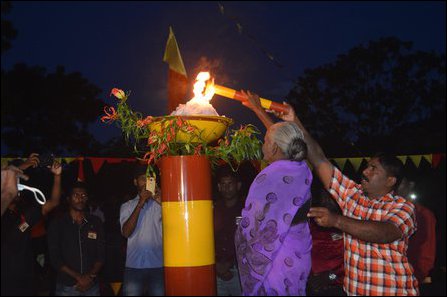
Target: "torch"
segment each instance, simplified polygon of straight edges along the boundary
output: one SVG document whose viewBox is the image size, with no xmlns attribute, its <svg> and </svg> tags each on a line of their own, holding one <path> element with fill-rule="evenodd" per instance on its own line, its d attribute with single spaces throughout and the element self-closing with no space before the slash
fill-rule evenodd
<svg viewBox="0 0 447 297">
<path fill-rule="evenodd" d="M 237 91 L 233 89 L 218 85 L 215 84 L 214 85 L 212 81 L 207 83 L 207 89 L 210 88 L 214 88 L 214 90 L 215 94 L 220 95 L 227 98 L 234 99 L 240 101 L 245 101 L 246 97 L 239 91 Z M 271 100 L 260 98 L 260 101 L 261 105 L 264 109 L 268 109 L 284 113 L 288 111 L 288 109 L 286 105 L 271 101 Z"/>
</svg>

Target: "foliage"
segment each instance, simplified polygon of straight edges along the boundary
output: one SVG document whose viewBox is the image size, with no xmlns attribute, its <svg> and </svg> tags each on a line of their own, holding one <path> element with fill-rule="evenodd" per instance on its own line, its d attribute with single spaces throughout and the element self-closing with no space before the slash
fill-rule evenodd
<svg viewBox="0 0 447 297">
<path fill-rule="evenodd" d="M 18 64 L 8 71 L 2 71 L 1 78 L 1 102 L 2 140 L 8 147 L 9 154 L 25 155 L 31 152 L 50 152 L 56 154 L 90 154 L 95 153 L 102 147 L 95 139 L 88 130 L 88 124 L 96 120 L 101 113 L 103 101 L 97 98 L 102 91 L 86 79 L 79 72 L 66 73 L 63 67 L 59 66 L 54 73 L 47 73 L 45 68 L 37 66 L 31 67 L 24 64 Z"/>
<path fill-rule="evenodd" d="M 431 145 L 431 150 L 445 151 L 445 113 L 446 86 L 445 81 L 445 54 L 439 54 L 412 50 L 412 43 L 390 37 L 371 42 L 366 46 L 360 45 L 350 50 L 347 54 L 339 55 L 335 62 L 306 71 L 288 96 L 289 102 L 294 106 L 302 120 L 316 137 L 327 141 L 329 147 L 340 147 L 340 153 L 346 154 L 346 143 L 353 142 L 364 151 L 383 148 L 395 149 L 394 153 L 403 153 L 404 146 L 397 147 L 393 145 L 411 142 L 412 150 L 425 149 L 428 141 Z M 428 134 L 426 128 L 430 128 L 436 134 Z M 389 140 L 395 144 L 386 143 L 384 139 Z M 403 131 L 411 131 L 404 136 Z"/>
<path fill-rule="evenodd" d="M 111 92 L 118 100 L 117 108 L 106 106 L 104 109 L 105 115 L 101 117 L 101 121 L 109 124 L 115 122 L 122 130 L 126 140 L 134 143 L 134 151 L 148 163 L 148 170 L 154 173 L 154 166 L 158 160 L 165 156 L 194 155 L 206 155 L 214 165 L 220 160 L 224 160 L 232 166 L 234 170 L 243 160 L 256 160 L 261 158 L 261 142 L 255 135 L 261 134 L 256 127 L 252 125 L 241 126 L 239 130 L 232 130 L 232 134 L 228 130 L 224 137 L 218 140 L 217 146 L 209 145 L 202 137 L 202 131 L 179 116 L 168 116 L 160 118 L 154 118 L 151 116 L 143 117 L 141 113 L 135 112 L 131 110 L 127 103 L 130 92 L 126 93 L 119 89 L 115 88 Z M 183 133 L 190 136 L 188 140 L 180 142 L 176 139 L 179 133 Z M 154 128 L 156 123 L 158 128 Z"/>
<path fill-rule="evenodd" d="M 2 1 L 1 4 L 1 54 L 5 53 L 5 52 L 11 48 L 11 40 L 15 39 L 17 35 L 17 30 L 15 29 L 10 21 L 3 18 L 6 14 L 10 13 L 12 6 L 11 1 Z"/>
</svg>

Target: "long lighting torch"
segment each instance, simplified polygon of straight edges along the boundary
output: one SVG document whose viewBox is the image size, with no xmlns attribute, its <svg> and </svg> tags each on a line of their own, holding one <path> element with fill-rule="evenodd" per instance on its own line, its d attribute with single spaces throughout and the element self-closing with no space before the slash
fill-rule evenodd
<svg viewBox="0 0 447 297">
<path fill-rule="evenodd" d="M 214 88 L 214 90 L 215 94 L 228 98 L 236 100 L 241 101 L 241 102 L 246 100 L 246 97 L 239 91 L 237 91 L 233 89 L 218 85 L 214 84 L 213 80 L 209 80 L 207 84 L 206 88 Z M 260 98 L 261 105 L 264 109 L 268 109 L 284 113 L 288 111 L 288 107 L 286 105 L 275 102 L 264 98 Z"/>
</svg>

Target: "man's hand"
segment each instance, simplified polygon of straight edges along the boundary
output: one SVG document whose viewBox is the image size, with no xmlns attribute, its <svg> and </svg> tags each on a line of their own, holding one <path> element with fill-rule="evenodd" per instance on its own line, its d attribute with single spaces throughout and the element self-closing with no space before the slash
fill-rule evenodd
<svg viewBox="0 0 447 297">
<path fill-rule="evenodd" d="M 16 167 L 12 166 L 9 166 L 1 170 L 1 215 L 5 212 L 9 205 L 18 194 L 18 190 L 17 186 L 18 178 L 21 178 L 28 181 L 28 176 L 24 175 L 22 171 Z"/>
<path fill-rule="evenodd" d="M 285 121 L 293 122 L 295 120 L 296 116 L 295 110 L 294 110 L 292 106 L 285 102 L 282 103 L 287 107 L 288 110 L 284 113 L 271 110 L 267 110 L 267 112 L 272 113 L 277 117 Z"/>
<path fill-rule="evenodd" d="M 39 165 L 40 161 L 38 156 L 40 155 L 36 153 L 31 153 L 29 157 L 28 157 L 26 161 L 19 166 L 19 169 L 24 170 L 28 169 L 30 167 L 36 168 Z"/>
<path fill-rule="evenodd" d="M 56 160 L 55 159 L 50 169 L 51 172 L 56 176 L 57 176 L 61 175 L 62 171 L 62 168 L 61 163 Z"/>
<path fill-rule="evenodd" d="M 77 282 L 75 286 L 78 291 L 83 292 L 87 291 L 88 289 L 92 287 L 93 283 L 93 279 L 88 275 L 81 275 L 77 280 Z"/>
<path fill-rule="evenodd" d="M 314 221 L 320 226 L 329 228 L 332 227 L 337 227 L 338 222 L 340 215 L 336 214 L 330 212 L 329 209 L 322 207 L 311 207 L 307 215 L 309 217 L 314 218 Z"/>
<path fill-rule="evenodd" d="M 146 202 L 151 198 L 153 197 L 152 193 L 151 192 L 147 190 L 144 190 L 139 193 L 139 201 L 137 206 L 141 208 L 142 207 L 143 207 Z"/>
</svg>

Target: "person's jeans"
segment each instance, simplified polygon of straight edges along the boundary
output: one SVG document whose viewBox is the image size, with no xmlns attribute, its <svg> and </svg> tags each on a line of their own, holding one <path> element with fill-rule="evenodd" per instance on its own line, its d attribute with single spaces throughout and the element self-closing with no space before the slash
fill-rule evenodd
<svg viewBox="0 0 447 297">
<path fill-rule="evenodd" d="M 61 284 L 57 284 L 56 287 L 55 296 L 100 296 L 100 292 L 98 284 L 93 285 L 91 288 L 84 292 L 81 292 L 77 290 L 74 286 L 66 286 Z"/>
<path fill-rule="evenodd" d="M 163 268 L 150 268 L 144 269 L 128 268 L 126 267 L 124 272 L 123 293 L 124 296 L 141 296 L 145 295 L 158 296 L 164 296 L 164 272 Z"/>
</svg>

